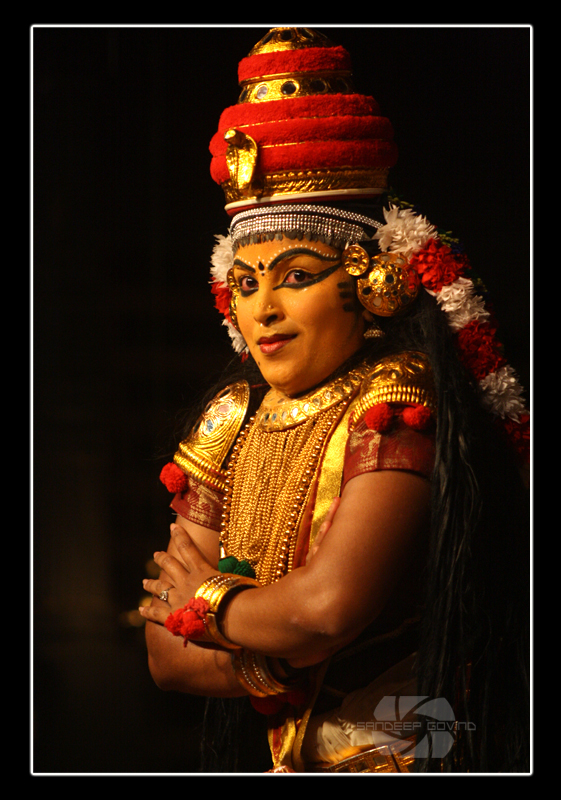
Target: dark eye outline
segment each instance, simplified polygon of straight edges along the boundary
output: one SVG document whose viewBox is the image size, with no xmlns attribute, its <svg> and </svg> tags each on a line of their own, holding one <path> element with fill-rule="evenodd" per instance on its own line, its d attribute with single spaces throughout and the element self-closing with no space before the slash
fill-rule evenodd
<svg viewBox="0 0 561 800">
<path fill-rule="evenodd" d="M 259 286 L 257 279 L 253 275 L 249 274 L 244 274 L 235 279 L 239 288 L 240 293 L 242 297 L 246 297 L 252 294 L 258 290 Z M 244 288 L 244 280 L 254 281 L 254 286 Z"/>
<path fill-rule="evenodd" d="M 276 290 L 284 287 L 292 289 L 306 288 L 324 280 L 340 268 L 341 263 L 338 259 L 336 262 L 317 273 L 300 268 L 293 268 L 287 273 L 283 282 L 277 286 L 273 287 Z M 302 281 L 292 282 L 287 280 L 288 276 L 297 272 L 303 273 L 306 277 L 306 279 Z"/>
<path fill-rule="evenodd" d="M 287 284 L 292 286 L 297 285 L 304 285 L 314 278 L 314 274 L 304 269 L 300 268 L 294 268 L 289 271 L 286 275 L 283 281 L 283 284 Z M 301 280 L 296 279 L 292 281 L 288 280 L 290 276 L 296 276 L 297 273 L 303 276 L 303 279 Z"/>
</svg>

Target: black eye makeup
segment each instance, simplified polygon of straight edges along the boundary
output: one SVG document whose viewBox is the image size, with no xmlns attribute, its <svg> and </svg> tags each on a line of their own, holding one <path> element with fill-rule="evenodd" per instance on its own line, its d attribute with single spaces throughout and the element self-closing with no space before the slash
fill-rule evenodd
<svg viewBox="0 0 561 800">
<path fill-rule="evenodd" d="M 314 273 L 301 269 L 294 268 L 288 272 L 283 282 L 273 288 L 273 290 L 284 288 L 298 289 L 307 287 L 322 281 L 338 270 L 341 264 L 339 261 L 331 265 L 318 273 Z"/>
<path fill-rule="evenodd" d="M 295 289 L 308 287 L 325 279 L 335 272 L 340 267 L 341 263 L 338 256 L 331 256 L 306 248 L 294 248 L 293 250 L 280 252 L 266 268 L 268 272 L 288 261 L 282 282 L 272 288 L 276 290 L 282 288 L 291 288 Z M 236 276 L 236 281 L 242 297 L 246 297 L 254 293 L 259 287 L 259 278 L 265 275 L 265 268 L 262 262 L 258 262 L 259 275 L 257 269 L 236 258 L 233 266 L 244 272 Z M 294 266 L 290 263 L 293 259 L 299 261 L 301 256 L 310 256 L 315 262 L 315 269 L 319 266 L 318 262 L 335 262 L 318 272 L 313 268 L 307 269 L 308 264 Z"/>
</svg>

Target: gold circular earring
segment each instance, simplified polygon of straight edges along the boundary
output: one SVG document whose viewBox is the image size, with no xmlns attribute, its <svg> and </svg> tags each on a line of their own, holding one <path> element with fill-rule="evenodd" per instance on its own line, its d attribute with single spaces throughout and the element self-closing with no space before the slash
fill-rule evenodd
<svg viewBox="0 0 561 800">
<path fill-rule="evenodd" d="M 231 294 L 229 306 L 229 311 L 230 319 L 233 325 L 238 332 L 240 331 L 237 318 L 237 305 L 239 294 L 239 288 L 233 274 L 233 269 L 229 269 L 227 275 L 227 283 Z"/>
<path fill-rule="evenodd" d="M 381 253 L 371 257 L 366 250 L 359 245 L 352 245 L 343 252 L 343 265 L 349 274 L 357 277 L 357 296 L 362 305 L 373 314 L 386 317 L 393 316 L 409 308 L 419 293 L 420 283 L 417 273 L 408 264 L 407 260 L 402 255 L 394 253 Z"/>
</svg>

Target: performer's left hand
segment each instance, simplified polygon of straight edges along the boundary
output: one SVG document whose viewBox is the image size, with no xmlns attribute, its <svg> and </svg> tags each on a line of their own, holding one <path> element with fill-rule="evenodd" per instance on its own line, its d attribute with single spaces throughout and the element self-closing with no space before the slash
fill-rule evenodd
<svg viewBox="0 0 561 800">
<path fill-rule="evenodd" d="M 202 583 L 209 578 L 220 573 L 207 562 L 184 528 L 177 524 L 172 524 L 170 528 L 172 539 L 181 561 L 164 551 L 154 553 L 154 560 L 165 574 L 158 580 L 145 579 L 142 584 L 145 590 L 163 602 L 139 609 L 142 616 L 151 621 L 163 624 L 170 613 L 185 606 Z"/>
</svg>

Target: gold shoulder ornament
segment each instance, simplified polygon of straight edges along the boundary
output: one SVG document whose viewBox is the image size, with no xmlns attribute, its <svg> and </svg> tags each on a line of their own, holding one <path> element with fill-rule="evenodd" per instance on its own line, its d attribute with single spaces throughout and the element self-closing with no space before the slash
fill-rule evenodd
<svg viewBox="0 0 561 800">
<path fill-rule="evenodd" d="M 188 437 L 180 443 L 179 448 L 174 457 L 174 462 L 187 474 L 222 492 L 226 489 L 226 477 L 223 465 L 240 431 L 248 409 L 250 394 L 249 384 L 245 381 L 240 381 L 225 388 L 209 403 Z"/>
<path fill-rule="evenodd" d="M 436 412 L 436 397 L 431 366 L 426 355 L 415 351 L 407 351 L 402 353 L 385 357 L 375 364 L 363 382 L 360 393 L 355 402 L 353 410 L 353 422 L 357 421 L 372 407 L 378 404 L 394 402 L 426 406 L 431 412 Z"/>
</svg>

